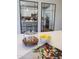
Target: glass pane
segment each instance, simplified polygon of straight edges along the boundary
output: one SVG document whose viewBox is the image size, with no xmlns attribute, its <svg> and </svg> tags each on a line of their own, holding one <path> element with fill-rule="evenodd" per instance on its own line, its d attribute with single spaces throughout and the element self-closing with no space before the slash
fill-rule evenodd
<svg viewBox="0 0 79 59">
<path fill-rule="evenodd" d="M 41 20 L 42 18 L 41 23 L 41 31 L 44 32 L 49 31 L 53 31 L 54 29 L 54 24 L 55 20 L 54 22 L 55 17 L 54 19 L 55 15 L 55 4 L 52 4 L 42 3 L 42 8 L 41 6 L 42 10 L 42 15 Z"/>
<path fill-rule="evenodd" d="M 34 2 L 22 1 L 20 1 L 20 13 L 21 27 L 21 33 L 32 34 L 32 33 L 36 33 L 38 30 L 38 3 Z"/>
</svg>

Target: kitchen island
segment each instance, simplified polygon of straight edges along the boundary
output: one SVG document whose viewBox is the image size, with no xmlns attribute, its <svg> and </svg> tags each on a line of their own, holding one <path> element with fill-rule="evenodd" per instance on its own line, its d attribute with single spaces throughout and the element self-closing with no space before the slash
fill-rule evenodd
<svg viewBox="0 0 79 59">
<path fill-rule="evenodd" d="M 29 52 L 36 47 L 36 46 L 34 46 L 28 47 L 24 45 L 22 41 L 25 36 L 24 34 L 18 34 L 17 39 L 17 51 L 18 59 L 20 58 Z M 62 31 L 54 31 L 50 32 L 41 32 L 41 35 L 42 34 L 46 34 L 50 33 L 52 37 L 51 41 L 49 42 L 48 43 L 53 46 L 61 50 L 62 50 Z M 30 35 L 31 36 L 35 36 L 39 38 L 39 35 L 40 33 L 36 33 L 38 34 Z M 42 43 L 43 44 L 38 44 L 37 46 L 39 46 L 44 44 Z M 26 35 L 27 38 L 29 35 Z"/>
</svg>

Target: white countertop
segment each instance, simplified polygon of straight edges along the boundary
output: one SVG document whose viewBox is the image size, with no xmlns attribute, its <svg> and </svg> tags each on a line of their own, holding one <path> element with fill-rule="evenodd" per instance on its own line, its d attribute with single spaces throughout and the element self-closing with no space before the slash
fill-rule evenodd
<svg viewBox="0 0 79 59">
<path fill-rule="evenodd" d="M 22 40 L 24 37 L 24 35 L 22 34 L 18 34 L 17 37 L 17 55 L 18 59 L 20 58 L 33 49 L 35 46 L 33 47 L 25 47 L 22 41 Z M 49 44 L 50 44 L 55 47 L 61 50 L 62 50 L 62 31 L 55 31 L 51 32 L 41 32 L 43 33 L 47 33 L 45 34 L 50 33 L 52 35 L 52 39 Z M 38 37 L 39 33 L 37 34 L 33 35 L 37 37 Z M 28 35 L 27 35 L 25 36 L 30 36 Z"/>
</svg>

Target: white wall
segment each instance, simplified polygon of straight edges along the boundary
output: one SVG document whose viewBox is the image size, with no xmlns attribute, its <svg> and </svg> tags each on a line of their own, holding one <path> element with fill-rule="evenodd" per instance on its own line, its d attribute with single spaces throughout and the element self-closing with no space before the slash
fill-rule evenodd
<svg viewBox="0 0 79 59">
<path fill-rule="evenodd" d="M 41 3 L 41 2 L 52 3 L 56 4 L 56 13 L 55 17 L 56 15 L 55 20 L 55 30 L 62 30 L 62 0 L 28 0 L 31 1 L 35 1 L 40 2 L 38 8 L 39 6 L 40 9 L 37 10 L 39 11 L 41 8 L 40 6 L 42 5 L 40 5 Z M 18 12 L 17 10 L 18 14 L 17 25 L 17 33 L 20 34 L 20 25 L 19 12 L 19 6 L 18 7 Z M 41 12 L 38 12 L 38 17 L 39 16 L 41 16 Z M 39 19 L 37 20 L 39 20 L 38 24 L 40 24 L 40 21 L 41 17 L 39 17 Z M 41 29 L 40 25 L 38 25 L 39 29 L 38 31 L 40 31 L 40 27 Z M 17 4 L 19 5 L 19 3 Z"/>
<path fill-rule="evenodd" d="M 19 0 L 17 0 L 18 4 L 17 2 L 17 34 L 20 34 L 21 30 L 20 32 L 20 15 L 19 11 L 20 13 L 19 6 Z"/>
<path fill-rule="evenodd" d="M 55 0 L 56 6 L 56 12 L 55 25 L 55 30 L 62 30 L 62 0 Z"/>
</svg>

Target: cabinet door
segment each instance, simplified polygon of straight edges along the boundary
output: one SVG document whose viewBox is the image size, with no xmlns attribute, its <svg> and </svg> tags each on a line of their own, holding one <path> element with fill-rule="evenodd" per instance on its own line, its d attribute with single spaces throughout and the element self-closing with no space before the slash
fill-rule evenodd
<svg viewBox="0 0 79 59">
<path fill-rule="evenodd" d="M 37 2 L 25 1 L 20 1 L 20 19 L 21 27 L 21 31 L 22 35 L 24 33 L 30 32 L 29 33 L 35 32 L 34 33 L 38 32 L 37 29 L 38 31 L 38 3 Z M 36 24 L 37 26 L 33 25 Z M 25 29 L 25 27 L 26 27 L 26 28 Z M 35 30 L 34 31 L 34 29 L 35 29 Z"/>
<path fill-rule="evenodd" d="M 56 5 L 54 4 L 46 3 L 42 3 L 41 8 L 42 13 L 41 14 L 41 31 L 44 32 L 49 31 L 53 31 L 55 26 L 55 11 Z"/>
</svg>

